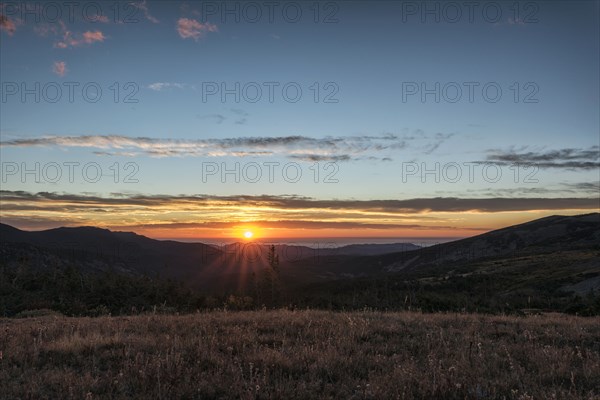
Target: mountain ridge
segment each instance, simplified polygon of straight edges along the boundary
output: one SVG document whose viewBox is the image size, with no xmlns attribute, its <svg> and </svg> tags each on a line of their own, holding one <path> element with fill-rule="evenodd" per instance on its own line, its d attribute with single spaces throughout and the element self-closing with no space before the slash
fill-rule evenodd
<svg viewBox="0 0 600 400">
<path fill-rule="evenodd" d="M 600 212 L 572 216 L 554 215 L 491 231 L 480 235 L 423 248 L 410 244 L 355 245 L 318 249 L 301 246 L 275 244 L 276 250 L 279 255 L 282 278 L 291 285 L 300 285 L 315 282 L 331 281 L 389 274 L 437 271 L 441 274 L 455 267 L 486 259 L 514 257 L 519 254 L 546 254 L 580 248 L 592 248 L 600 242 Z M 156 275 L 176 279 L 206 290 L 221 290 L 246 287 L 252 275 L 260 273 L 267 265 L 268 245 L 252 242 L 241 242 L 219 247 L 205 244 L 155 240 L 132 232 L 114 231 L 93 227 L 65 227 L 39 231 L 23 231 L 0 222 L 0 237 L 3 259 L 15 265 L 16 259 L 30 252 L 44 265 L 53 264 L 43 259 L 59 260 L 63 257 L 63 264 L 71 262 L 83 268 L 98 270 L 114 268 L 130 274 Z M 43 248 L 50 249 L 53 256 L 45 255 Z M 27 249 L 19 249 L 20 243 L 28 244 Z M 34 251 L 31 246 L 42 248 Z"/>
<path fill-rule="evenodd" d="M 297 251 L 294 247 L 279 246 L 281 283 L 290 302 L 305 307 L 348 309 L 371 307 L 379 309 L 464 310 L 494 312 L 511 312 L 529 308 L 564 311 L 592 315 L 600 313 L 600 212 L 573 216 L 552 216 L 488 232 L 484 234 L 424 248 L 378 255 L 350 255 L 312 252 L 311 256 L 287 259 L 282 250 Z M 35 270 L 51 281 L 55 275 L 67 277 L 70 285 L 80 284 L 69 271 L 76 268 L 89 285 L 110 286 L 104 279 L 114 271 L 137 287 L 146 288 L 149 282 L 164 282 L 160 293 L 170 293 L 170 278 L 177 281 L 202 297 L 202 293 L 227 303 L 230 294 L 244 304 L 252 303 L 257 283 L 265 272 L 268 245 L 248 246 L 237 249 L 212 247 L 205 244 L 159 241 L 135 234 L 88 228 L 70 228 L 28 233 L 2 223 L 0 227 L 0 271 L 13 278 Z M 23 295 L 36 297 L 39 293 L 17 285 Z M 124 304 L 136 303 L 138 295 L 133 288 L 131 300 L 122 300 Z M 108 301 L 112 298 L 110 293 L 95 293 Z M 82 301 L 95 305 L 98 301 L 82 297 Z M 79 239 L 82 246 L 74 247 L 70 240 Z M 187 304 L 183 295 L 178 302 Z"/>
</svg>

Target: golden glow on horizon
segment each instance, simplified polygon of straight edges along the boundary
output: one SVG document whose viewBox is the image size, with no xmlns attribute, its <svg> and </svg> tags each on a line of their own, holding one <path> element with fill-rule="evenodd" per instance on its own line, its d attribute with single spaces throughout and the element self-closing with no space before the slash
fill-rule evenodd
<svg viewBox="0 0 600 400">
<path fill-rule="evenodd" d="M 26 230 L 40 230 L 63 226 L 95 226 L 118 231 L 131 231 L 153 238 L 239 238 L 256 240 L 282 238 L 381 237 L 411 238 L 418 237 L 466 237 L 552 215 L 573 215 L 599 211 L 597 209 L 569 209 L 509 211 L 427 211 L 365 207 L 360 203 L 341 204 L 337 207 L 326 207 L 321 204 L 295 203 L 280 206 L 271 201 L 234 199 L 230 200 L 148 199 L 143 201 L 133 200 L 90 198 L 35 198 L 14 196 L 0 199 L 2 210 L 2 222 Z"/>
</svg>

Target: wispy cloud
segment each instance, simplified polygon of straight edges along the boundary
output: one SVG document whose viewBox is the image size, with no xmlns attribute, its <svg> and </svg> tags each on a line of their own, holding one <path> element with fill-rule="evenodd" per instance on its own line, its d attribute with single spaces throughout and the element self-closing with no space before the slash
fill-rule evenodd
<svg viewBox="0 0 600 400">
<path fill-rule="evenodd" d="M 230 111 L 238 116 L 234 123 L 237 125 L 242 125 L 246 124 L 247 120 L 247 118 L 249 115 L 248 113 L 241 109 L 232 108 Z"/>
<path fill-rule="evenodd" d="M 70 31 L 62 21 L 59 21 L 59 25 L 61 30 L 62 39 L 55 42 L 54 47 L 61 48 L 76 47 L 87 44 L 92 44 L 98 42 L 103 42 L 106 38 L 102 31 L 98 30 L 94 31 L 87 31 L 82 34 Z"/>
<path fill-rule="evenodd" d="M 335 162 L 341 162 L 348 161 L 352 160 L 352 157 L 348 155 L 328 155 L 306 154 L 291 154 L 290 158 L 303 161 L 320 162 L 326 161 Z"/>
<path fill-rule="evenodd" d="M 199 119 L 210 119 L 214 120 L 217 124 L 220 124 L 228 118 L 221 114 L 209 114 L 207 115 L 198 116 Z"/>
<path fill-rule="evenodd" d="M 143 12 L 145 18 L 151 22 L 155 23 L 159 23 L 160 21 L 156 18 L 151 15 L 148 8 L 146 0 L 142 0 L 144 1 L 130 3 L 131 5 L 135 7 L 139 10 Z"/>
<path fill-rule="evenodd" d="M 355 211 L 359 213 L 375 213 L 379 216 L 388 215 L 420 214 L 426 212 L 466 212 L 470 211 L 489 212 L 511 212 L 515 211 L 585 209 L 593 210 L 598 208 L 598 199 L 593 197 L 587 198 L 553 198 L 533 197 L 511 198 L 469 198 L 447 197 L 369 200 L 325 200 L 293 195 L 241 195 L 221 196 L 200 194 L 196 195 L 153 195 L 113 193 L 111 197 L 47 192 L 32 193 L 23 191 L 11 191 L 1 190 L 0 199 L 3 203 L 3 209 L 10 210 L 8 202 L 15 202 L 22 204 L 27 201 L 61 204 L 68 203 L 98 207 L 119 206 L 138 206 L 152 208 L 159 208 L 164 211 L 164 207 L 168 206 L 175 210 L 182 206 L 189 211 L 210 208 L 214 211 L 216 207 L 258 208 L 262 207 L 273 212 L 277 210 L 299 210 L 306 213 L 315 210 L 320 212 L 335 211 Z"/>
<path fill-rule="evenodd" d="M 580 196 L 600 196 L 600 182 L 579 182 L 577 183 L 562 183 L 554 185 L 547 185 L 531 187 L 514 187 L 510 188 L 504 187 L 497 188 L 489 187 L 481 189 L 469 189 L 461 188 L 460 191 L 461 196 L 476 197 L 500 197 L 505 198 L 529 196 L 549 196 L 554 198 L 577 195 Z M 452 196 L 456 195 L 457 191 L 436 191 L 435 193 L 442 196 Z"/>
<path fill-rule="evenodd" d="M 526 151 L 526 147 L 517 150 L 513 149 L 506 150 L 494 149 L 488 150 L 487 162 L 491 162 L 502 165 L 517 164 L 532 164 L 542 168 L 556 168 L 572 170 L 591 170 L 600 168 L 600 151 L 599 146 L 592 146 L 586 149 L 578 148 L 568 148 L 556 150 L 544 151 Z"/>
<path fill-rule="evenodd" d="M 230 117 L 235 125 L 244 125 L 248 120 L 249 113 L 248 113 L 242 109 L 232 108 L 229 110 L 231 114 Z M 229 117 L 222 114 L 210 114 L 206 115 L 198 115 L 197 117 L 200 119 L 210 119 L 214 120 L 218 124 L 222 124 L 224 121 L 229 119 Z"/>
<path fill-rule="evenodd" d="M 430 154 L 437 150 L 442 144 L 454 136 L 455 136 L 455 133 L 450 133 L 446 134 L 442 133 L 436 133 L 433 138 L 433 140 L 431 144 L 427 145 L 427 146 L 424 152 L 426 154 Z"/>
<path fill-rule="evenodd" d="M 196 40 L 196 41 L 205 36 L 206 32 L 217 32 L 218 30 L 217 26 L 208 22 L 202 23 L 194 19 L 180 18 L 177 22 L 177 30 L 181 38 L 186 39 L 190 38 Z"/>
<path fill-rule="evenodd" d="M 0 142 L 1 147 L 31 147 L 35 146 L 68 148 L 73 147 L 124 151 L 156 157 L 181 157 L 186 156 L 197 157 L 240 156 L 266 155 L 271 156 L 279 155 L 297 160 L 320 161 L 345 161 L 365 159 L 373 159 L 377 153 L 402 149 L 407 146 L 404 139 L 394 135 L 372 136 L 355 136 L 315 138 L 304 136 L 261 137 L 246 137 L 215 139 L 171 139 L 110 135 L 108 136 L 51 136 L 35 138 L 9 140 Z"/>
<path fill-rule="evenodd" d="M 593 194 L 600 195 L 600 181 L 596 182 L 588 182 L 570 183 L 566 183 L 563 185 L 575 191 L 580 192 L 585 192 Z"/>
<path fill-rule="evenodd" d="M 65 76 L 65 75 L 67 71 L 66 62 L 62 61 L 55 61 L 53 65 L 53 72 L 57 75 L 61 77 Z"/>
<path fill-rule="evenodd" d="M 186 85 L 182 83 L 170 82 L 156 82 L 148 85 L 147 88 L 156 91 L 160 91 L 172 88 L 183 89 L 187 86 Z"/>
<path fill-rule="evenodd" d="M 598 210 L 598 200 L 594 198 L 564 198 L 560 199 L 538 198 L 454 198 L 450 197 L 405 199 L 401 200 L 325 200 L 291 195 L 225 196 L 203 195 L 154 195 L 115 193 L 105 197 L 95 194 L 74 194 L 45 192 L 33 193 L 22 191 L 0 191 L 0 202 L 3 211 L 2 222 L 12 224 L 22 228 L 92 225 L 127 230 L 140 230 L 161 231 L 171 234 L 173 229 L 188 229 L 190 235 L 198 234 L 198 230 L 211 234 L 222 234 L 224 229 L 250 225 L 268 229 L 300 230 L 323 229 L 346 231 L 350 229 L 368 229 L 393 232 L 397 235 L 413 235 L 420 231 L 452 236 L 469 235 L 469 231 L 476 233 L 491 229 L 481 227 L 481 213 L 487 213 L 546 210 Z"/>
<path fill-rule="evenodd" d="M 355 221 L 345 221 L 341 222 L 331 221 L 314 221 L 292 220 L 257 220 L 252 222 L 253 225 L 257 225 L 264 229 L 280 229 L 293 230 L 298 229 L 302 230 L 309 229 L 313 230 L 328 229 L 340 229 L 344 230 L 353 229 L 369 229 L 386 230 L 409 229 L 413 230 L 432 229 L 452 229 L 456 227 L 452 226 L 440 225 L 429 226 L 418 224 L 374 223 Z M 208 228 L 213 229 L 221 229 L 234 228 L 241 225 L 239 222 L 202 222 L 190 223 L 183 222 L 181 223 L 149 224 L 143 224 L 119 226 L 113 226 L 114 229 L 192 229 L 197 228 L 204 229 Z M 467 229 L 465 230 L 480 230 L 483 228 Z"/>
<path fill-rule="evenodd" d="M 80 13 L 71 14 L 67 13 L 59 14 L 56 20 L 52 22 L 45 22 L 49 18 L 45 13 L 45 7 L 31 3 L 23 2 L 14 2 L 10 5 L 13 12 L 17 11 L 24 15 L 31 17 L 28 21 L 17 18 L 11 18 L 0 13 L 0 30 L 5 31 L 11 36 L 15 33 L 19 25 L 30 25 L 30 21 L 34 21 L 32 29 L 36 35 L 45 38 L 49 36 L 55 36 L 53 47 L 60 48 L 78 47 L 84 45 L 88 45 L 99 42 L 103 42 L 107 38 L 101 30 L 88 30 L 84 32 L 75 32 L 68 28 L 64 20 L 68 19 L 70 22 L 82 20 L 86 22 L 95 22 L 110 23 L 109 19 L 107 15 L 86 15 L 84 16 Z M 5 8 L 5 4 L 0 2 L 0 12 Z"/>
</svg>

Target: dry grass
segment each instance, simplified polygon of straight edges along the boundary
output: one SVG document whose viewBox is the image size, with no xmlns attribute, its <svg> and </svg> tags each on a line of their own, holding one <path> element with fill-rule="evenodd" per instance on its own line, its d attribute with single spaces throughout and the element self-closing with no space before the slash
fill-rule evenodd
<svg viewBox="0 0 600 400">
<path fill-rule="evenodd" d="M 17 320 L 0 320 L 0 398 L 55 399 L 61 398 L 90 399 L 102 398 L 184 399 L 301 399 L 486 398 L 546 399 L 553 398 L 600 399 L 600 319 L 555 315 L 515 317 L 449 314 L 300 311 L 279 311 L 265 312 L 214 312 L 182 316 L 155 315 L 128 317 L 77 318 L 51 317 Z"/>
</svg>

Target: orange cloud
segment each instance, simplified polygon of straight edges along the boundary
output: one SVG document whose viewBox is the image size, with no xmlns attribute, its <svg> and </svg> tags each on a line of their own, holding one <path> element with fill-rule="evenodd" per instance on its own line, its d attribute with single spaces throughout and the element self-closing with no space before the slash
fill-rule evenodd
<svg viewBox="0 0 600 400">
<path fill-rule="evenodd" d="M 104 41 L 105 37 L 101 31 L 97 31 L 91 32 L 93 31 L 88 31 L 83 34 L 83 35 L 85 43 L 90 44 L 94 42 L 99 41 L 101 42 Z"/>
<path fill-rule="evenodd" d="M 9 36 L 12 36 L 16 30 L 16 26 L 15 22 L 4 15 L 0 15 L 0 30 L 7 32 Z"/>
<path fill-rule="evenodd" d="M 196 40 L 204 36 L 206 32 L 215 32 L 219 30 L 216 25 L 206 22 L 208 23 L 203 24 L 194 19 L 180 18 L 177 23 L 177 30 L 181 38 L 185 39 L 192 38 Z"/>
<path fill-rule="evenodd" d="M 55 61 L 53 67 L 53 72 L 59 76 L 62 77 L 66 74 L 67 70 L 66 66 L 66 62 L 62 61 Z"/>
<path fill-rule="evenodd" d="M 63 36 L 62 40 L 56 43 L 55 42 L 55 47 L 59 48 L 76 47 L 85 44 L 92 44 L 96 42 L 103 42 L 106 38 L 102 32 L 98 30 L 96 31 L 87 31 L 82 34 L 73 33 L 67 29 L 64 23 L 60 21 L 61 28 Z"/>
<path fill-rule="evenodd" d="M 2 222 L 21 228 L 91 225 L 120 230 L 133 231 L 157 238 L 182 237 L 239 237 L 247 230 L 253 230 L 260 238 L 279 237 L 435 237 L 464 237 L 554 214 L 571 215 L 597 209 L 597 198 L 548 199 L 538 198 L 498 198 L 464 199 L 441 198 L 393 200 L 323 200 L 290 196 L 210 196 L 130 195 L 114 193 L 108 197 L 85 194 L 32 193 L 21 191 L 0 191 L 0 207 L 2 211 Z"/>
</svg>

